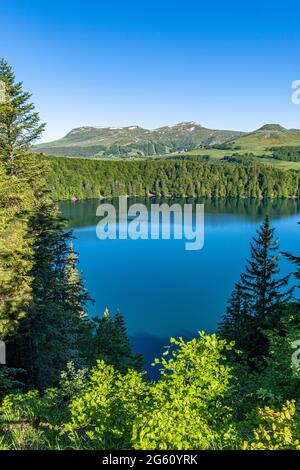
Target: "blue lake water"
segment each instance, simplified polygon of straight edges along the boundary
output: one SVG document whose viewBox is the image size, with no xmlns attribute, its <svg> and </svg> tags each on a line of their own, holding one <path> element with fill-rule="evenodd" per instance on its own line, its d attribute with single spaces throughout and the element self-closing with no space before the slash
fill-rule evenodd
<svg viewBox="0 0 300 470">
<path fill-rule="evenodd" d="M 171 336 L 181 336 L 189 338 L 197 334 L 198 330 L 214 331 L 225 309 L 227 301 L 235 284 L 244 268 L 246 259 L 249 255 L 249 244 L 264 216 L 268 214 L 279 238 L 281 250 L 299 254 L 300 227 L 297 223 L 300 219 L 300 202 L 295 200 L 260 201 L 256 200 L 158 200 L 134 199 L 128 198 L 128 204 L 140 202 L 149 206 L 150 202 L 163 203 L 203 203 L 205 212 L 204 245 L 200 251 L 185 251 L 185 240 L 99 240 L 96 235 L 96 224 L 100 219 L 96 215 L 96 210 L 100 202 L 96 200 L 89 200 L 73 202 L 64 201 L 59 204 L 63 215 L 69 219 L 69 226 L 74 229 L 74 246 L 80 257 L 80 267 L 90 294 L 95 300 L 95 305 L 90 307 L 91 316 L 101 315 L 106 307 L 113 313 L 118 309 L 122 312 L 135 350 L 143 353 L 148 362 L 160 354 Z M 280 263 L 282 275 L 291 271 L 291 265 L 282 255 Z"/>
</svg>

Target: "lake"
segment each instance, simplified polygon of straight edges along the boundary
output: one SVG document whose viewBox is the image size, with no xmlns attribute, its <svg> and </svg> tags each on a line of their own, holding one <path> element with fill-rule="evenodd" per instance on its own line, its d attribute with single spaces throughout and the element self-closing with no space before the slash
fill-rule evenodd
<svg viewBox="0 0 300 470">
<path fill-rule="evenodd" d="M 143 203 L 149 207 L 151 202 L 172 204 L 197 203 L 204 204 L 205 217 L 204 232 L 205 239 L 203 248 L 197 252 L 184 250 L 185 240 L 99 240 L 96 235 L 96 225 L 101 218 L 95 216 L 100 200 L 64 201 L 60 202 L 60 209 L 63 216 L 69 219 L 69 225 L 75 232 L 74 246 L 80 257 L 80 268 L 91 296 L 95 299 L 95 305 L 89 308 L 91 316 L 101 315 L 106 306 L 112 313 L 119 309 L 124 317 L 130 338 L 135 350 L 143 353 L 148 363 L 161 353 L 171 336 L 182 336 L 187 339 L 197 334 L 198 330 L 214 331 L 226 307 L 226 303 L 236 282 L 244 268 L 246 259 L 249 255 L 249 244 L 264 216 L 268 214 L 279 238 L 281 250 L 299 254 L 300 227 L 297 223 L 300 219 L 300 201 L 283 199 L 266 201 L 254 200 L 229 200 L 157 199 L 129 198 L 127 203 Z M 291 265 L 282 255 L 280 263 L 282 276 L 291 271 Z"/>
</svg>

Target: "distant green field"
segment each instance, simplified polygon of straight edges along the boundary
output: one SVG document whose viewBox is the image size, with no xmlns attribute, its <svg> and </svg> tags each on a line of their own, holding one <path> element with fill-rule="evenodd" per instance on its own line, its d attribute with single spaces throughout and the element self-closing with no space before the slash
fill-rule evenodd
<svg viewBox="0 0 300 470">
<path fill-rule="evenodd" d="M 300 170 L 300 162 L 296 162 L 288 161 L 278 160 L 271 158 L 273 152 L 265 150 L 262 152 L 258 150 L 254 151 L 250 148 L 237 151 L 224 150 L 214 149 L 197 149 L 186 152 L 181 154 L 182 156 L 186 155 L 197 156 L 204 156 L 208 155 L 212 161 L 219 161 L 225 157 L 231 157 L 233 154 L 241 156 L 247 155 L 249 153 L 253 153 L 254 157 L 252 157 L 253 162 L 261 163 L 271 165 L 279 168 L 288 169 Z"/>
</svg>

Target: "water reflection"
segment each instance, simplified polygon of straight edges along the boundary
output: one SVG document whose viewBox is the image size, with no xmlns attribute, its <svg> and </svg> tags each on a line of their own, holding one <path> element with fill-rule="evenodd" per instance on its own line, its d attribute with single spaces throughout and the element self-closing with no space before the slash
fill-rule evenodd
<svg viewBox="0 0 300 470">
<path fill-rule="evenodd" d="M 297 214 L 300 212 L 300 199 L 270 199 L 266 200 L 252 199 L 220 198 L 216 199 L 200 198 L 152 198 L 128 198 L 128 206 L 132 204 L 139 203 L 144 204 L 149 210 L 152 203 L 160 204 L 164 203 L 171 204 L 179 204 L 183 206 L 185 203 L 196 204 L 205 204 L 205 214 L 222 214 L 238 216 L 246 216 L 249 220 L 259 222 L 267 215 L 274 220 Z M 106 201 L 96 199 L 75 201 L 62 201 L 58 204 L 63 214 L 69 221 L 69 225 L 73 228 L 91 226 L 96 224 L 99 219 L 96 215 L 96 210 L 100 203 L 105 202 L 109 202 L 113 204 L 118 212 L 118 198 L 113 198 Z"/>
<path fill-rule="evenodd" d="M 201 251 L 185 251 L 183 240 L 109 240 L 101 241 L 97 238 L 95 227 L 99 220 L 95 214 L 100 200 L 88 200 L 75 202 L 65 201 L 60 203 L 62 214 L 69 219 L 69 226 L 73 228 L 75 236 L 74 245 L 80 257 L 80 265 L 90 294 L 96 301 L 95 306 L 90 309 L 91 315 L 100 315 L 107 306 L 113 312 L 119 309 L 124 316 L 129 334 L 137 351 L 143 353 L 149 362 L 161 353 L 170 336 L 181 336 L 188 338 L 203 329 L 209 332 L 214 331 L 223 312 L 234 285 L 244 268 L 246 259 L 249 255 L 249 244 L 256 231 L 258 224 L 267 213 L 270 217 L 272 225 L 276 227 L 282 251 L 298 253 L 300 233 L 300 228 L 297 223 L 300 219 L 300 201 L 284 199 L 268 200 L 230 199 L 198 199 L 128 198 L 128 205 L 135 203 L 144 203 L 149 209 L 151 203 L 205 203 L 205 244 Z M 282 276 L 289 273 L 292 267 L 283 256 L 280 263 Z"/>
</svg>

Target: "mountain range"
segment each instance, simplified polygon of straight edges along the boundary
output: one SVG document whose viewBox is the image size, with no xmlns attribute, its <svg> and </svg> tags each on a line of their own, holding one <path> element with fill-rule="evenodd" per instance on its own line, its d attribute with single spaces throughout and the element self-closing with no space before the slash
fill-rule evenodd
<svg viewBox="0 0 300 470">
<path fill-rule="evenodd" d="M 67 135 L 60 139 L 52 142 L 40 144 L 34 147 L 35 151 L 58 156 L 97 158 L 102 157 L 123 157 L 163 155 L 173 153 L 182 153 L 197 149 L 223 148 L 227 150 L 262 153 L 271 147 L 282 146 L 300 146 L 300 130 L 294 129 L 287 129 L 277 124 L 267 124 L 252 132 L 248 133 L 231 130 L 219 130 L 206 128 L 192 121 L 184 122 L 151 130 L 135 125 L 123 127 L 92 127 L 86 126 L 72 129 Z"/>
</svg>

